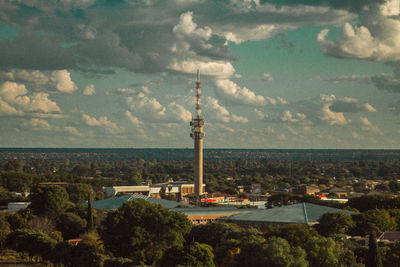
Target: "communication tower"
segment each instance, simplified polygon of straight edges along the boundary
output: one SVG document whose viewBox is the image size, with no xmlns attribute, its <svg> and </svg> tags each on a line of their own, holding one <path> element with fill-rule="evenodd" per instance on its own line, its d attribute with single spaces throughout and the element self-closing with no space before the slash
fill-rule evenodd
<svg viewBox="0 0 400 267">
<path fill-rule="evenodd" d="M 192 121 L 190 122 L 191 128 L 191 132 L 190 136 L 194 141 L 194 175 L 195 193 L 197 197 L 203 195 L 203 144 L 204 132 L 203 134 L 204 119 L 201 115 L 201 108 L 200 101 L 201 93 L 200 72 L 201 71 L 197 70 L 197 75 L 196 88 L 197 92 L 196 97 L 196 116 L 192 118 Z"/>
</svg>

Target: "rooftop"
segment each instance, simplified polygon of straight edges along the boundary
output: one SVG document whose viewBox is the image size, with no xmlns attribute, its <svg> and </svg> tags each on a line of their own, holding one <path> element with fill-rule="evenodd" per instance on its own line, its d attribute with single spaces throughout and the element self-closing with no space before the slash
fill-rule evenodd
<svg viewBox="0 0 400 267">
<path fill-rule="evenodd" d="M 343 210 L 324 206 L 308 203 L 299 203 L 291 205 L 264 210 L 254 210 L 247 213 L 235 215 L 226 218 L 222 218 L 221 221 L 234 222 L 252 222 L 256 223 L 277 224 L 282 224 L 301 223 L 312 224 L 317 223 L 318 219 L 324 214 L 328 212 L 343 212 L 349 215 L 353 213 L 351 211 Z"/>
</svg>

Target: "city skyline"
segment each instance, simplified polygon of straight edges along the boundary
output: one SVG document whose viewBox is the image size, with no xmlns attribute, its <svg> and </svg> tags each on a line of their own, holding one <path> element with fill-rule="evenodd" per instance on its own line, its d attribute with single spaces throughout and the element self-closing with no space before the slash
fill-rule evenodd
<svg viewBox="0 0 400 267">
<path fill-rule="evenodd" d="M 104 0 L 18 1 L 0 0 L 0 147 L 161 147 L 192 147 L 189 123 L 195 115 L 196 71 L 200 69 L 202 77 L 202 113 L 205 118 L 205 148 L 387 148 L 400 149 L 400 119 L 400 0 L 339 1 L 335 0 L 267 1 L 254 0 L 238 1 L 177 0 L 109 1 Z"/>
</svg>

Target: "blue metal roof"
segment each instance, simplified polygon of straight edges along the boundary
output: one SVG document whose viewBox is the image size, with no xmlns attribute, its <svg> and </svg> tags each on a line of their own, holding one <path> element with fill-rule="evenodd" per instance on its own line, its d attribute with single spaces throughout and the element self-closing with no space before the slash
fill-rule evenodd
<svg viewBox="0 0 400 267">
<path fill-rule="evenodd" d="M 123 205 L 126 201 L 130 201 L 136 199 L 144 199 L 154 204 L 159 204 L 168 209 L 172 209 L 182 204 L 179 202 L 171 201 L 157 198 L 153 198 L 145 195 L 135 194 L 128 194 L 130 195 L 126 195 L 109 198 L 100 200 L 97 200 L 92 202 L 92 206 L 94 209 L 103 210 L 110 210 L 117 209 Z"/>
<path fill-rule="evenodd" d="M 292 205 L 283 206 L 265 210 L 254 210 L 247 213 L 242 214 L 234 215 L 230 217 L 221 218 L 220 221 L 233 222 L 250 222 L 272 224 L 304 223 L 308 224 L 312 224 L 317 223 L 318 219 L 324 214 L 330 212 L 343 212 L 346 214 L 350 215 L 354 212 L 319 205 L 308 203 L 300 203 Z"/>
</svg>

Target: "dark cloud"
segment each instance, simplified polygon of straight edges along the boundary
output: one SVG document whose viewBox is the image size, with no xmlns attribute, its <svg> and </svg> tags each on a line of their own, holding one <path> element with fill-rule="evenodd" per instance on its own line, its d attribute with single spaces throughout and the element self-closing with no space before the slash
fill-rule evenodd
<svg viewBox="0 0 400 267">
<path fill-rule="evenodd" d="M 371 80 L 376 87 L 380 90 L 383 90 L 392 92 L 396 93 L 400 93 L 400 80 L 393 76 L 383 75 L 379 75 L 372 77 Z"/>
<path fill-rule="evenodd" d="M 306 24 L 323 25 L 340 22 L 348 18 L 348 14 L 331 9 L 320 8 L 316 5 L 325 5 L 324 2 L 311 1 L 297 4 L 293 1 L 286 1 L 276 6 L 277 2 L 267 5 L 243 2 L 219 1 L 198 1 L 158 0 L 150 1 L 140 0 L 136 1 L 76 0 L 51 0 L 47 1 L 29 0 L 30 1 L 0 2 L 0 8 L 7 11 L 0 11 L 0 21 L 17 29 L 22 29 L 17 38 L 0 41 L 0 69 L 5 70 L 13 68 L 45 70 L 72 69 L 85 72 L 89 75 L 97 70 L 103 74 L 113 68 L 124 68 L 131 71 L 147 73 L 176 71 L 181 62 L 194 62 L 201 63 L 218 62 L 224 65 L 235 59 L 226 43 L 229 36 L 234 36 L 238 42 L 249 40 L 262 40 L 281 32 Z M 191 17 L 196 28 L 204 32 L 179 36 L 172 30 L 180 21 L 180 15 L 193 11 Z M 298 6 L 300 4 L 307 4 L 311 7 Z M 69 43 L 68 48 L 61 46 Z M 205 38 L 204 31 L 208 34 Z"/>
<path fill-rule="evenodd" d="M 301 5 L 320 6 L 324 6 L 324 5 L 339 9 L 343 9 L 347 10 L 351 12 L 360 12 L 364 8 L 372 4 L 381 3 L 385 3 L 385 0 L 265 0 L 261 3 L 275 3 L 279 5 L 298 5 L 303 4 Z"/>
<path fill-rule="evenodd" d="M 0 69 L 5 70 L 5 69 L 18 68 L 44 70 L 52 70 L 72 68 L 76 65 L 76 57 L 73 52 L 73 49 L 67 48 L 62 48 L 58 43 L 62 40 L 48 36 L 44 36 L 30 31 L 23 31 L 13 40 L 8 39 L 0 42 Z"/>
</svg>

